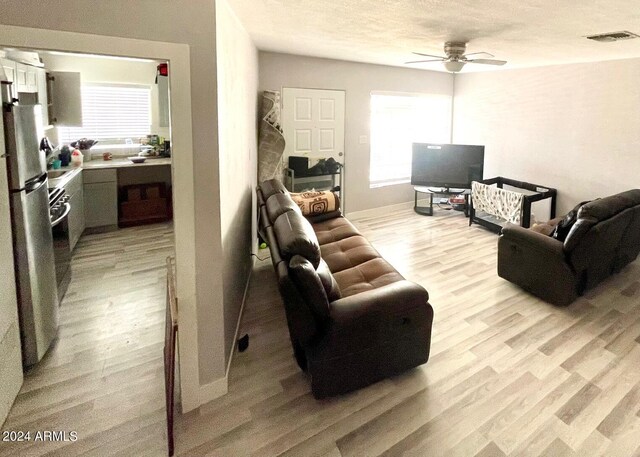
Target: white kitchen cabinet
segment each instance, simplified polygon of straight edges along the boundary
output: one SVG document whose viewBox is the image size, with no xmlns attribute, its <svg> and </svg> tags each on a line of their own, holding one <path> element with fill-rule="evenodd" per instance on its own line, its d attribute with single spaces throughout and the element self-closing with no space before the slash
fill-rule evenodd
<svg viewBox="0 0 640 457">
<path fill-rule="evenodd" d="M 84 210 L 85 228 L 94 228 L 98 227 L 113 228 L 117 228 L 118 218 L 117 172 L 115 169 L 99 170 L 89 170 L 85 169 L 83 172 Z"/>
<path fill-rule="evenodd" d="M 74 249 L 85 228 L 83 176 L 83 172 L 79 172 L 63 186 L 69 199 L 69 203 L 71 207 L 68 217 L 68 221 L 70 244 L 71 250 Z"/>
<path fill-rule="evenodd" d="M 37 72 L 38 68 L 32 66 L 17 62 L 15 63 L 16 67 L 16 79 L 13 83 L 17 85 L 17 91 L 20 92 L 32 93 L 36 93 L 38 88 L 37 81 Z"/>
<path fill-rule="evenodd" d="M 23 380 L 22 361 L 17 310 L 17 299 L 13 258 L 12 239 L 6 161 L 3 157 L 0 161 L 0 244 L 3 250 L 3 258 L 0 264 L 0 427 L 1 427 L 22 385 Z M 4 154 L 4 140 L 3 129 L 0 129 L 0 156 Z"/>
<path fill-rule="evenodd" d="M 50 123 L 58 126 L 79 127 L 83 127 L 82 113 L 81 76 L 79 72 L 60 72 L 54 71 L 50 73 L 48 90 L 51 103 L 49 114 Z"/>
<path fill-rule="evenodd" d="M 2 58 L 1 57 L 0 62 L 4 70 L 6 76 L 8 80 L 14 83 L 12 86 L 12 97 L 17 98 L 16 70 L 16 65 L 17 63 L 8 59 Z"/>
<path fill-rule="evenodd" d="M 49 119 L 48 105 L 47 84 L 47 71 L 43 68 L 36 68 L 37 78 L 37 85 L 38 103 L 42 105 L 43 123 L 44 128 L 50 124 Z"/>
</svg>

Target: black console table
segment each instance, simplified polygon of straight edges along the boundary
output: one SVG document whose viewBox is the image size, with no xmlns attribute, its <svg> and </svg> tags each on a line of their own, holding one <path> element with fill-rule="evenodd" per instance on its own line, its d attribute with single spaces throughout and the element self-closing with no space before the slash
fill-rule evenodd
<svg viewBox="0 0 640 457">
<path fill-rule="evenodd" d="M 414 211 L 419 214 L 429 216 L 433 216 L 433 203 L 434 195 L 439 196 L 439 195 L 446 196 L 464 195 L 465 200 L 464 207 L 464 213 L 467 218 L 468 216 L 469 201 L 470 189 L 464 189 L 453 190 L 449 189 L 434 189 L 422 186 L 414 186 Z M 429 194 L 429 206 L 418 206 L 418 194 L 420 193 Z"/>
</svg>

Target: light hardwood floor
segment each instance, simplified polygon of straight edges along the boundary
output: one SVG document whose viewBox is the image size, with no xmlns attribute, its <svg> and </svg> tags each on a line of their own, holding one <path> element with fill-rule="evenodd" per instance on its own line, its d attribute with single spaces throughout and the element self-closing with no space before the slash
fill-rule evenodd
<svg viewBox="0 0 640 457">
<path fill-rule="evenodd" d="M 249 350 L 235 354 L 229 381 L 229 394 L 178 420 L 177 453 L 186 456 L 340 456 L 413 455 L 417 456 L 588 455 L 640 455 L 640 261 L 634 264 L 567 308 L 557 308 L 531 296 L 496 276 L 497 236 L 477 226 L 469 228 L 463 215 L 437 209 L 434 218 L 417 215 L 408 209 L 382 216 L 352 220 L 369 240 L 404 276 L 427 287 L 435 311 L 431 359 L 426 365 L 348 395 L 321 401 L 312 398 L 307 377 L 298 368 L 292 356 L 283 309 L 280 303 L 270 261 L 258 263 L 254 272 L 240 332 L 250 334 Z"/>
<path fill-rule="evenodd" d="M 59 334 L 55 345 L 38 365 L 26 374 L 23 387 L 2 430 L 32 431 L 32 442 L 14 443 L 0 442 L 0 455 L 57 455 L 61 456 L 86 455 L 158 456 L 166 453 L 163 362 L 165 288 L 166 284 L 165 259 L 174 252 L 172 224 L 165 223 L 121 230 L 109 233 L 84 236 L 77 245 L 72 262 L 72 280 L 61 307 Z M 77 431 L 78 440 L 74 442 L 34 442 L 35 431 Z"/>
<path fill-rule="evenodd" d="M 462 214 L 436 210 L 436 217 L 419 216 L 407 209 L 379 216 L 352 220 L 369 240 L 402 274 L 426 287 L 435 311 L 431 357 L 427 364 L 354 393 L 321 401 L 313 400 L 307 379 L 293 359 L 284 316 L 270 261 L 256 262 L 240 331 L 251 335 L 248 351 L 234 354 L 227 395 L 176 419 L 176 454 L 186 456 L 363 456 L 408 454 L 420 456 L 585 455 L 632 456 L 640 453 L 640 260 L 567 308 L 558 308 L 536 299 L 496 276 L 496 235 L 476 226 L 469 228 Z M 147 294 L 131 291 L 132 299 L 145 309 L 146 331 L 118 330 L 114 324 L 97 328 L 102 338 L 89 331 L 97 324 L 77 316 L 75 351 L 62 353 L 49 372 L 31 374 L 4 429 L 45 428 L 58 424 L 58 428 L 81 431 L 79 442 L 64 446 L 31 446 L 34 455 L 53 450 L 56 455 L 163 455 L 165 447 L 161 357 L 163 292 L 162 260 L 171 246 L 167 228 L 154 227 L 166 236 L 165 251 L 138 266 L 133 257 L 115 262 L 116 248 L 81 246 L 111 259 L 112 267 L 105 270 L 85 265 L 85 273 L 130 279 L 117 265 L 137 270 L 149 287 Z M 136 342 L 128 353 L 122 337 L 110 341 L 104 333 L 127 334 Z M 108 287 L 97 294 L 103 310 L 115 301 Z M 91 337 L 100 341 L 101 350 L 91 346 Z M 78 303 L 87 298 L 74 288 Z M 21 448 L 12 445 L 5 456 Z M 93 358 L 103 357 L 103 366 Z"/>
</svg>

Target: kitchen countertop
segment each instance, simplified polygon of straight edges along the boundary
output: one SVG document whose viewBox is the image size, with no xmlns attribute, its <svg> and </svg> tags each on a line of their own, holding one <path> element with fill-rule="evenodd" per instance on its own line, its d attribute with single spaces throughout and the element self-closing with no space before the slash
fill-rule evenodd
<svg viewBox="0 0 640 457">
<path fill-rule="evenodd" d="M 144 163 L 136 164 L 125 158 L 118 157 L 108 161 L 100 159 L 93 160 L 83 163 L 82 167 L 66 166 L 56 170 L 47 170 L 52 172 L 63 171 L 68 172 L 57 178 L 49 178 L 48 183 L 49 188 L 58 187 L 62 187 L 78 173 L 83 170 L 123 168 L 139 168 L 153 166 L 166 166 L 171 165 L 171 158 L 148 158 Z"/>
<path fill-rule="evenodd" d="M 148 166 L 152 166 L 171 165 L 171 158 L 149 158 L 143 163 L 136 164 L 132 162 L 127 158 L 122 158 L 118 157 L 108 161 L 105 161 L 99 158 L 83 163 L 82 168 L 85 169 L 103 169 L 112 168 L 133 167 L 138 168 Z M 68 169 L 73 167 L 64 167 Z"/>
</svg>

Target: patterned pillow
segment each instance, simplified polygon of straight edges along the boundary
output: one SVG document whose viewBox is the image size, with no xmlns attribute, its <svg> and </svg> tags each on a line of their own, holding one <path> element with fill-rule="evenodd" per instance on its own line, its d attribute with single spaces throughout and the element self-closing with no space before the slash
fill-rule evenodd
<svg viewBox="0 0 640 457">
<path fill-rule="evenodd" d="M 307 191 L 309 192 L 297 193 L 291 193 L 290 196 L 300 208 L 304 216 L 312 216 L 326 213 L 334 211 L 339 208 L 339 199 L 336 194 L 330 191 Z"/>
</svg>

